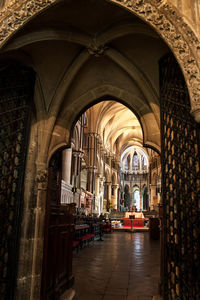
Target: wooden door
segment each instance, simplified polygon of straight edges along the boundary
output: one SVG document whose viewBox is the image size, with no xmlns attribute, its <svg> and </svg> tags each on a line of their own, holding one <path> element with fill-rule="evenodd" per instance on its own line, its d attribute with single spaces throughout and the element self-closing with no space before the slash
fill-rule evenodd
<svg viewBox="0 0 200 300">
<path fill-rule="evenodd" d="M 72 255 L 73 237 L 74 227 L 72 215 L 73 208 L 73 204 L 65 205 L 61 205 L 60 197 L 61 195 L 61 185 L 62 163 L 62 152 L 57 152 L 52 158 L 49 165 L 48 195 L 47 199 L 46 216 L 45 236 L 44 247 L 43 269 L 42 280 L 41 298 L 44 300 L 51 299 L 59 299 L 60 295 L 73 284 L 72 267 Z"/>
</svg>

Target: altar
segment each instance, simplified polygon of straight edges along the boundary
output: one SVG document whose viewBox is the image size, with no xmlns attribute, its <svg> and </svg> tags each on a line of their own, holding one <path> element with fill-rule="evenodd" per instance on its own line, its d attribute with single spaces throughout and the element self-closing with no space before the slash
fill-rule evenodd
<svg viewBox="0 0 200 300">
<path fill-rule="evenodd" d="M 126 213 L 125 211 L 125 218 L 129 218 L 129 216 L 135 216 L 135 219 L 140 218 L 144 218 L 144 216 L 142 212 L 127 211 Z"/>
<path fill-rule="evenodd" d="M 125 217 L 123 219 L 123 226 L 128 227 L 132 226 L 131 225 L 131 221 L 130 216 L 134 216 L 133 223 L 133 227 L 144 227 L 144 223 L 145 219 L 143 213 L 141 212 L 129 211 L 125 213 Z"/>
</svg>

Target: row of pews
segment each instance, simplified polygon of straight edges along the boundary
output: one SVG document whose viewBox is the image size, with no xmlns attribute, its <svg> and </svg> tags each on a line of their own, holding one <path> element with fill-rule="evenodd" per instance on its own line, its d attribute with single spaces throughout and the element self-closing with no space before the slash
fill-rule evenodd
<svg viewBox="0 0 200 300">
<path fill-rule="evenodd" d="M 75 216 L 75 228 L 73 242 L 73 249 L 78 251 L 84 247 L 87 246 L 95 240 L 102 240 L 102 237 L 104 233 L 110 233 L 111 231 L 111 222 L 101 218 L 83 217 Z"/>
</svg>

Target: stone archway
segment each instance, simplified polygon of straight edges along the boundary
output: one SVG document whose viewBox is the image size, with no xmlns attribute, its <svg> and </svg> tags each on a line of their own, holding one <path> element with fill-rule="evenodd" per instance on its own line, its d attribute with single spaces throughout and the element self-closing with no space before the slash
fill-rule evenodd
<svg viewBox="0 0 200 300">
<path fill-rule="evenodd" d="M 198 61 L 198 52 L 200 48 L 200 43 L 194 32 L 175 7 L 164 0 L 142 0 L 138 1 L 126 0 L 107 0 L 107 1 L 125 8 L 129 10 L 154 28 L 169 46 L 176 57 L 184 74 L 190 95 L 191 107 L 191 112 L 197 121 L 200 122 L 200 91 L 199 87 L 200 81 L 200 69 Z M 35 16 L 52 5 L 58 3 L 60 0 L 40 0 L 36 1 L 30 0 L 12 0 L 8 1 L 1 1 L 0 24 L 1 29 L 0 40 L 0 48 L 4 45 L 14 33 Z M 97 53 L 104 51 L 104 45 L 100 44 L 97 38 L 91 40 L 90 46 L 88 48 L 89 52 Z"/>
<path fill-rule="evenodd" d="M 164 41 L 168 44 L 178 60 L 183 71 L 189 88 L 191 99 L 191 108 L 194 115 L 200 111 L 200 106 L 199 99 L 200 91 L 198 88 L 200 78 L 199 73 L 199 68 L 197 60 L 197 52 L 199 48 L 199 43 L 193 32 L 183 20 L 174 7 L 164 3 L 167 1 L 145 0 L 136 1 L 124 0 L 108 0 L 108 2 L 118 4 L 119 6 L 127 8 L 155 29 L 162 37 Z M 1 32 L 0 42 L 2 47 L 10 37 L 14 33 L 33 17 L 55 3 L 59 3 L 59 0 L 39 0 L 35 1 L 31 0 L 25 1 L 20 0 L 16 1 L 15 0 L 11 1 L 7 0 L 4 5 L 4 9 L 0 12 Z M 39 170 L 37 178 L 39 188 L 38 189 L 38 194 L 42 195 L 41 199 L 45 199 L 44 193 L 46 189 L 45 185 L 46 177 L 46 164 L 43 163 L 38 166 Z M 100 44 L 98 40 L 93 39 L 88 50 L 94 54 L 100 52 L 104 49 L 104 45 Z M 34 258 L 33 274 L 38 267 L 38 261 L 40 262 L 41 258 L 39 249 L 35 241 L 34 252 L 36 255 Z M 40 279 L 38 273 L 37 279 L 33 278 L 32 289 L 32 293 L 35 294 L 35 290 L 38 290 L 38 283 Z M 89 55 L 85 48 L 85 55 L 84 59 Z M 40 216 L 37 216 L 37 222 L 39 223 Z M 38 215 L 40 214 L 40 210 L 37 207 Z M 176 23 L 176 18 L 177 17 L 179 22 Z M 42 236 L 42 231 L 38 233 Z M 39 239 L 34 239 L 38 241 L 39 245 Z M 39 169 L 42 168 L 42 173 Z"/>
</svg>

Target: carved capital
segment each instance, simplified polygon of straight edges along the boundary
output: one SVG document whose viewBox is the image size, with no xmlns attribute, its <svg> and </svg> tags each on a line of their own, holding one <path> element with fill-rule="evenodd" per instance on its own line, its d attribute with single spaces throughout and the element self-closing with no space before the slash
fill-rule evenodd
<svg viewBox="0 0 200 300">
<path fill-rule="evenodd" d="M 119 184 L 114 184 L 111 186 L 115 189 L 117 189 L 119 186 Z"/>
<path fill-rule="evenodd" d="M 72 155 L 75 157 L 83 158 L 84 156 L 84 152 L 80 150 L 77 150 L 73 149 L 72 151 Z"/>
<path fill-rule="evenodd" d="M 106 181 L 105 180 L 105 185 L 110 186 L 112 185 L 112 182 Z"/>
<path fill-rule="evenodd" d="M 103 182 L 107 181 L 106 180 L 104 176 L 102 176 L 101 178 L 100 176 L 100 181 Z"/>
<path fill-rule="evenodd" d="M 37 181 L 39 191 L 40 190 L 45 190 L 47 189 L 48 179 L 48 171 L 46 170 L 39 170 L 37 173 L 36 181 Z"/>
</svg>

